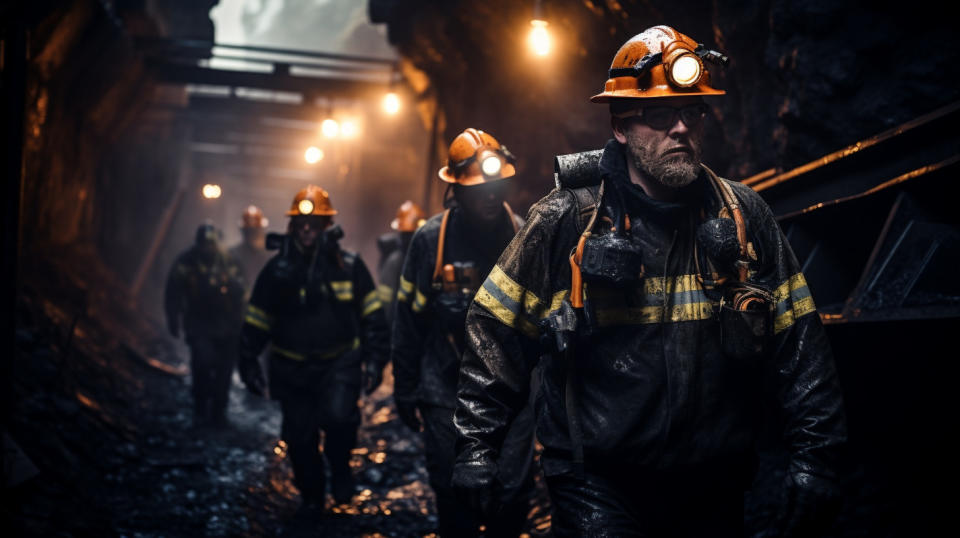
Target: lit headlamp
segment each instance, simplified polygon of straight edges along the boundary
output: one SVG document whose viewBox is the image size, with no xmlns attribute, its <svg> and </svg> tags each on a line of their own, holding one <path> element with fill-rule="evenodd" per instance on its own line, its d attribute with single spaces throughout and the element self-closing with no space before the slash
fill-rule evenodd
<svg viewBox="0 0 960 538">
<path fill-rule="evenodd" d="M 313 213 L 314 207 L 314 203 L 308 199 L 304 199 L 299 202 L 297 207 L 301 215 L 308 215 Z"/>
<path fill-rule="evenodd" d="M 459 176 L 471 166 L 475 162 L 479 162 L 481 172 L 487 177 L 498 177 L 502 170 L 504 163 L 515 164 L 516 160 L 512 153 L 504 145 L 497 149 L 481 148 L 470 157 L 459 162 L 452 164 L 451 167 L 455 175 Z"/>
<path fill-rule="evenodd" d="M 706 49 L 701 43 L 693 51 L 677 42 L 673 42 L 665 48 L 663 53 L 648 54 L 639 60 L 633 67 L 609 69 L 609 78 L 630 76 L 635 77 L 643 76 L 648 70 L 657 65 L 663 64 L 668 81 L 673 85 L 682 88 L 692 87 L 699 83 L 705 71 L 703 60 L 725 67 L 729 62 L 728 57 L 716 51 Z"/>
</svg>

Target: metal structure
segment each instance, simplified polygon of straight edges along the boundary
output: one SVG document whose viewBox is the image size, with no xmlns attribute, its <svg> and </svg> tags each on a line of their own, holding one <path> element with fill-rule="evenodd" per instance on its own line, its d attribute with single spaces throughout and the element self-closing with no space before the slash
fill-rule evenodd
<svg viewBox="0 0 960 538">
<path fill-rule="evenodd" d="M 953 103 L 916 119 L 781 174 L 769 171 L 744 180 L 769 201 L 800 262 L 826 324 L 857 322 L 960 318 L 960 283 L 951 275 L 960 264 L 960 221 L 949 188 L 960 169 L 960 143 L 949 131 L 960 117 L 960 103 Z"/>
</svg>

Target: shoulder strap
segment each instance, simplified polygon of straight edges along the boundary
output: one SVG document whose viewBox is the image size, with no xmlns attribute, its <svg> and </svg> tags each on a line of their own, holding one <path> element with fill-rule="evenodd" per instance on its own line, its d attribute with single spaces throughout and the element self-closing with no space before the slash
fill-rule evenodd
<svg viewBox="0 0 960 538">
<path fill-rule="evenodd" d="M 442 273 L 443 263 L 443 255 L 446 231 L 451 211 L 448 207 L 444 212 L 440 226 L 436 256 L 435 266 L 432 278 L 432 281 L 436 282 Z"/>
</svg>

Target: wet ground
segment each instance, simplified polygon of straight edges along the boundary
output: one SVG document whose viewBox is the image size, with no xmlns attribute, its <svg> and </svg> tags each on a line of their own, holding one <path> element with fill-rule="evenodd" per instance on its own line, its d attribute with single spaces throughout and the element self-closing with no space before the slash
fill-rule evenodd
<svg viewBox="0 0 960 538">
<path fill-rule="evenodd" d="M 352 460 L 358 491 L 349 505 L 334 506 L 329 498 L 327 515 L 318 521 L 294 517 L 299 504 L 283 442 L 278 439 L 280 419 L 278 404 L 246 394 L 235 377 L 229 404 L 230 427 L 218 431 L 192 427 L 186 347 L 175 343 L 134 310 L 121 307 L 108 290 L 61 295 L 57 301 L 48 299 L 50 290 L 25 289 L 20 301 L 14 383 L 15 414 L 9 428 L 10 436 L 41 472 L 5 494 L 3 516 L 16 536 L 428 536 L 435 532 L 436 520 L 433 493 L 427 485 L 421 441 L 400 423 L 393 410 L 389 378 L 380 389 L 362 402 L 363 422 Z M 531 535 L 544 536 L 550 522 L 543 499 L 531 506 Z M 77 287 L 91 289 L 85 282 L 76 282 Z"/>
</svg>

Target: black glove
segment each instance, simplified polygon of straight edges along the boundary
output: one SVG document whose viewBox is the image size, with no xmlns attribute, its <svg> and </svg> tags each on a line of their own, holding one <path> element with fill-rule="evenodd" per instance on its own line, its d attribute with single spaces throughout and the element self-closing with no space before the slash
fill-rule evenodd
<svg viewBox="0 0 960 538">
<path fill-rule="evenodd" d="M 785 497 L 765 536 L 784 538 L 822 537 L 830 527 L 840 511 L 842 500 L 833 481 L 823 477 L 804 472 L 789 473 L 785 482 Z"/>
<path fill-rule="evenodd" d="M 398 416 L 403 423 L 410 429 L 415 432 L 419 432 L 422 431 L 422 422 L 418 415 L 417 408 L 415 404 L 411 402 L 407 402 L 397 401 L 396 404 Z"/>
<path fill-rule="evenodd" d="M 238 368 L 241 379 L 248 391 L 255 395 L 262 396 L 266 396 L 266 381 L 262 369 L 256 356 L 253 357 L 241 355 L 238 365 Z"/>
<path fill-rule="evenodd" d="M 369 363 L 364 366 L 364 393 L 368 395 L 374 392 L 380 385 L 383 379 L 383 370 L 371 363 Z"/>
<path fill-rule="evenodd" d="M 498 500 L 498 484 L 496 480 L 497 468 L 496 464 L 490 459 L 481 458 L 473 460 L 455 463 L 451 484 L 458 499 L 469 506 L 479 521 L 484 522 L 491 520 L 495 517 L 500 508 L 500 504 Z"/>
</svg>

